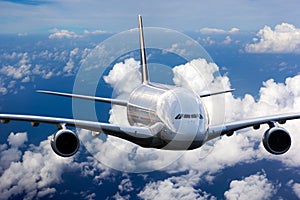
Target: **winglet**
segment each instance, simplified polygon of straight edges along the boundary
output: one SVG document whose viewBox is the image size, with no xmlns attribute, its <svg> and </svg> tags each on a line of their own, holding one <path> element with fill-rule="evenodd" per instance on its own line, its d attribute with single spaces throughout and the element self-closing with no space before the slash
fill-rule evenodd
<svg viewBox="0 0 300 200">
<path fill-rule="evenodd" d="M 140 46 L 140 52 L 142 68 L 142 83 L 145 84 L 149 84 L 149 77 L 147 64 L 146 59 L 146 51 L 144 42 L 143 27 L 142 20 L 142 16 L 140 15 L 138 15 L 139 27 Z"/>
</svg>

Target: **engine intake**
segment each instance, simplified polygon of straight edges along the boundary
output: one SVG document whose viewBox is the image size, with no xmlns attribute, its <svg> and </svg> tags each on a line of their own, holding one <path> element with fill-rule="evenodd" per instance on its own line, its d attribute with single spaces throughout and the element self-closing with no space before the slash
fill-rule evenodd
<svg viewBox="0 0 300 200">
<path fill-rule="evenodd" d="M 62 130 L 58 130 L 53 136 L 50 142 L 52 148 L 55 153 L 60 156 L 64 157 L 68 157 L 72 156 L 78 151 L 80 144 L 80 142 L 77 135 L 72 131 L 67 129 L 60 129 Z"/>
<path fill-rule="evenodd" d="M 289 134 L 284 128 L 274 126 L 276 127 L 272 127 L 266 131 L 262 140 L 264 146 L 266 150 L 272 154 L 279 155 L 286 153 L 289 149 L 291 145 L 291 138 Z"/>
</svg>

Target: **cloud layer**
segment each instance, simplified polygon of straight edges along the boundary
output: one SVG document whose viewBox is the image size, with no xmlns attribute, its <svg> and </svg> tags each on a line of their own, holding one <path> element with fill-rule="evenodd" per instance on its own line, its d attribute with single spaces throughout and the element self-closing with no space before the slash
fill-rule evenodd
<svg viewBox="0 0 300 200">
<path fill-rule="evenodd" d="M 58 29 L 56 28 L 51 30 L 51 34 L 47 37 L 50 39 L 63 39 L 61 38 L 73 39 L 80 38 L 87 35 L 107 34 L 109 32 L 102 30 L 96 30 L 92 31 L 86 30 L 83 31 L 83 35 L 75 33 L 75 32 L 64 29 Z"/>
<path fill-rule="evenodd" d="M 205 34 L 235 34 L 239 32 L 239 29 L 237 28 L 232 28 L 228 31 L 222 29 L 212 28 L 207 28 L 209 27 L 200 29 L 200 33 Z"/>
<path fill-rule="evenodd" d="M 61 183 L 62 179 L 62 172 L 70 170 L 81 170 L 82 176 L 90 176 L 94 177 L 95 182 L 100 184 L 105 177 L 111 176 L 111 170 L 104 165 L 125 171 L 136 172 L 158 170 L 169 173 L 169 177 L 147 183 L 140 190 L 138 196 L 145 199 L 149 197 L 154 199 L 167 198 L 186 198 L 201 199 L 214 198 L 213 194 L 203 191 L 197 187 L 200 181 L 212 182 L 217 174 L 223 169 L 244 163 L 252 163 L 262 160 L 280 161 L 286 167 L 299 167 L 300 161 L 298 154 L 300 147 L 296 144 L 300 143 L 300 136 L 296 134 L 300 127 L 296 120 L 283 125 L 291 132 L 293 142 L 290 151 L 282 156 L 274 156 L 267 153 L 259 142 L 267 127 L 263 126 L 261 130 L 255 131 L 248 129 L 239 132 L 231 137 L 225 137 L 215 140 L 199 149 L 186 152 L 174 152 L 142 148 L 122 140 L 109 136 L 105 138 L 93 138 L 89 131 L 81 130 L 80 135 L 87 149 L 93 149 L 96 160 L 88 156 L 87 161 L 79 162 L 75 158 L 63 159 L 57 157 L 52 151 L 48 141 L 43 141 L 37 146 L 32 145 L 22 153 L 21 149 L 26 147 L 27 133 L 10 134 L 6 144 L 0 145 L 0 169 L 1 173 L 0 182 L 0 198 L 6 198 L 11 195 L 20 195 L 24 194 L 27 199 L 36 198 L 54 194 L 57 190 L 51 185 Z M 271 79 L 264 82 L 257 99 L 250 95 L 246 95 L 241 98 L 235 98 L 232 94 L 228 94 L 205 99 L 209 113 L 216 123 L 225 120 L 217 118 L 222 114 L 229 121 L 279 113 L 295 112 L 300 110 L 300 76 L 295 76 L 286 79 L 285 83 L 277 83 Z M 187 63 L 173 68 L 173 80 L 176 85 L 189 88 L 199 93 L 208 90 L 212 91 L 230 87 L 230 79 L 226 76 L 214 76 L 218 70 L 218 66 L 201 59 L 197 59 Z M 128 95 L 140 82 L 139 62 L 131 58 L 121 63 L 116 64 L 105 79 L 114 89 L 117 97 L 127 99 Z M 251 195 L 252 190 L 259 191 L 260 194 L 270 197 L 276 194 L 277 185 L 268 180 L 267 175 L 259 173 L 237 180 L 232 181 L 227 191 L 224 195 L 229 198 L 242 195 L 245 188 L 252 188 L 247 194 Z M 111 110 L 110 122 L 122 124 L 126 123 L 126 112 L 115 105 Z M 119 185 L 119 192 L 114 196 L 122 198 L 121 193 L 132 191 L 133 184 L 127 176 Z M 211 104 L 215 101 L 225 102 L 217 106 L 225 106 L 222 112 Z M 295 183 L 290 186 L 299 195 L 299 184 Z M 124 89 L 125 80 L 133 80 Z M 94 193 L 89 193 L 90 197 L 95 197 Z M 69 54 L 76 54 L 76 49 Z M 99 163 L 97 159 L 104 162 Z"/>
<path fill-rule="evenodd" d="M 32 43 L 31 39 L 27 39 L 23 40 L 18 38 L 17 42 L 24 42 L 24 46 L 29 45 L 31 46 L 25 51 L 22 49 L 5 50 L 5 53 L 0 55 L 0 94 L 4 95 L 8 93 L 16 93 L 32 83 L 37 79 L 48 79 L 60 76 L 70 76 L 75 74 L 80 65 L 81 60 L 89 53 L 90 49 L 86 48 L 72 47 L 72 46 L 65 48 L 66 41 L 61 41 L 53 45 L 53 41 L 49 40 L 44 40 L 40 41 L 35 45 L 30 45 Z M 64 45 L 64 49 L 60 47 Z"/>
</svg>

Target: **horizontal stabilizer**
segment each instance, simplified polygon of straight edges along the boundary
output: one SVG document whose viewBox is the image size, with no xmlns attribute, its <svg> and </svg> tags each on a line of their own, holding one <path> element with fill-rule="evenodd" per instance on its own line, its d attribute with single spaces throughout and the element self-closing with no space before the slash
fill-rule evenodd
<svg viewBox="0 0 300 200">
<path fill-rule="evenodd" d="M 225 93 L 227 93 L 235 91 L 235 89 L 231 89 L 229 90 L 221 91 L 217 92 L 209 93 L 200 94 L 199 96 L 201 97 L 205 97 L 217 95 Z"/>
<path fill-rule="evenodd" d="M 100 102 L 108 103 L 123 106 L 127 106 L 128 102 L 124 100 L 115 99 L 107 98 L 98 97 L 92 96 L 81 95 L 75 94 L 66 93 L 56 92 L 51 91 L 37 90 L 37 92 L 41 93 L 54 95 L 68 97 L 76 98 L 80 99 L 89 100 Z"/>
</svg>

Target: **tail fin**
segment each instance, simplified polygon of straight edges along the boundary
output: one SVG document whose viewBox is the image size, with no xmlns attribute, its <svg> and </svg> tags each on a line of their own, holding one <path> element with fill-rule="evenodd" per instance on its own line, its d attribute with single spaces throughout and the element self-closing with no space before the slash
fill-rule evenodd
<svg viewBox="0 0 300 200">
<path fill-rule="evenodd" d="M 139 25 L 139 29 L 140 45 L 140 52 L 142 68 L 142 83 L 147 85 L 148 83 L 149 85 L 149 77 L 147 64 L 146 59 L 146 51 L 144 42 L 143 27 L 142 21 L 142 17 L 140 14 L 138 17 Z"/>
</svg>

